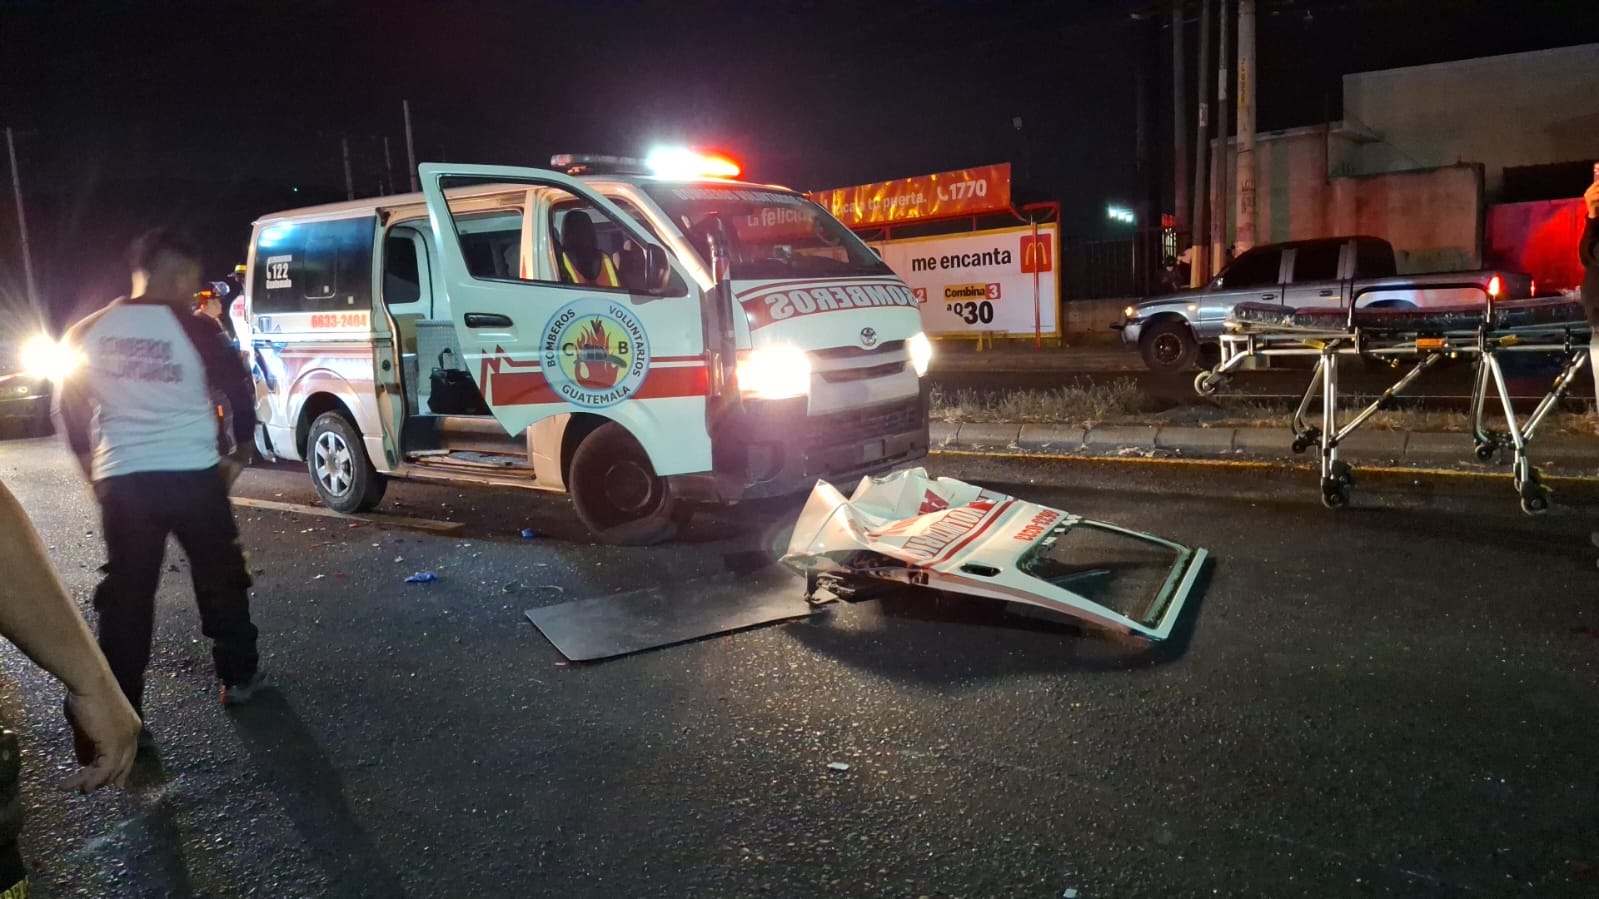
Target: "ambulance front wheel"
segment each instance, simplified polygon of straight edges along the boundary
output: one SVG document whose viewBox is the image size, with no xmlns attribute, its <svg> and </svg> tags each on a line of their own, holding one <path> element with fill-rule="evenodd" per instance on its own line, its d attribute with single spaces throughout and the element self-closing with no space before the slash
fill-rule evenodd
<svg viewBox="0 0 1599 899">
<path fill-rule="evenodd" d="M 347 514 L 368 511 L 380 503 L 386 490 L 387 479 L 375 471 L 366 453 L 358 431 L 344 414 L 335 411 L 322 414 L 312 423 L 305 457 L 316 490 L 325 505 L 335 511 Z"/>
<path fill-rule="evenodd" d="M 676 501 L 665 479 L 657 475 L 642 446 L 623 426 L 609 421 L 594 430 L 576 447 L 567 478 L 568 489 L 579 519 L 600 542 L 612 545 L 644 546 L 672 539 L 691 516 L 692 506 Z"/>
</svg>

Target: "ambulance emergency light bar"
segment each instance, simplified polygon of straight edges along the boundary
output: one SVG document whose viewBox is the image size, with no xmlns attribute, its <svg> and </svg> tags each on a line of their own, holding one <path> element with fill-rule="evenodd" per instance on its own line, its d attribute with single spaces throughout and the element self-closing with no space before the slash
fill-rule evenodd
<svg viewBox="0 0 1599 899">
<path fill-rule="evenodd" d="M 727 156 L 713 153 L 703 153 L 680 147 L 660 147 L 651 151 L 646 158 L 585 154 L 560 154 L 551 157 L 551 167 L 571 175 L 592 174 L 618 174 L 651 175 L 668 178 L 734 178 L 742 172 L 740 166 Z"/>
</svg>

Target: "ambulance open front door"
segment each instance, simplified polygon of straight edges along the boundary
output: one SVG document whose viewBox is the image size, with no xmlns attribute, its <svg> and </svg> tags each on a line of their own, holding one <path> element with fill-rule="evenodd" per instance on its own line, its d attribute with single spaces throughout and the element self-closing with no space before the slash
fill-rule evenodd
<svg viewBox="0 0 1599 899">
<path fill-rule="evenodd" d="M 710 440 L 705 422 L 708 380 L 698 287 L 649 233 L 611 202 L 573 178 L 551 171 L 517 167 L 423 164 L 420 171 L 442 283 L 465 364 L 494 416 L 511 435 L 524 434 L 532 423 L 562 413 L 593 414 L 619 423 L 640 443 L 660 477 L 710 470 Z"/>
</svg>

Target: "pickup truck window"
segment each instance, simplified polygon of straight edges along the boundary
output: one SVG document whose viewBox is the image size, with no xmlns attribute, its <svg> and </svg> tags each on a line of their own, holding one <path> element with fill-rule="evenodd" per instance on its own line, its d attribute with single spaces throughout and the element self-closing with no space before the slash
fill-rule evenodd
<svg viewBox="0 0 1599 899">
<path fill-rule="evenodd" d="M 1378 240 L 1358 240 L 1356 246 L 1356 278 L 1377 278 L 1390 277 L 1396 275 L 1396 266 L 1392 248 L 1385 242 Z"/>
<path fill-rule="evenodd" d="M 1302 245 L 1296 249 L 1293 267 L 1293 282 L 1300 283 L 1337 280 L 1338 274 L 1338 266 L 1343 244 L 1332 242 Z"/>
<path fill-rule="evenodd" d="M 1275 286 L 1279 284 L 1281 261 L 1281 249 L 1274 247 L 1264 247 L 1247 252 L 1234 261 L 1218 278 L 1219 286 L 1226 288 L 1241 288 Z"/>
</svg>

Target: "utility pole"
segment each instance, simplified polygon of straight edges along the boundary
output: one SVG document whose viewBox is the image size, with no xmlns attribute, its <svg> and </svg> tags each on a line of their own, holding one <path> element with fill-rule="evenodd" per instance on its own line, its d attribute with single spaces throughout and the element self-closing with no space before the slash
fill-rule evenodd
<svg viewBox="0 0 1599 899">
<path fill-rule="evenodd" d="M 386 176 L 385 185 L 385 193 L 394 193 L 394 183 L 389 138 L 386 134 L 382 136 L 382 142 L 384 157 L 384 163 Z"/>
<path fill-rule="evenodd" d="M 408 99 L 402 101 L 403 108 L 408 168 L 410 189 L 413 193 L 419 190 L 417 167 L 415 156 L 411 118 Z"/>
<path fill-rule="evenodd" d="M 1173 189 L 1175 224 L 1178 233 L 1190 225 L 1189 209 L 1190 201 L 1188 182 L 1188 133 L 1185 79 L 1185 44 L 1184 0 L 1172 0 L 1171 27 L 1173 42 L 1173 105 L 1174 115 L 1173 136 L 1174 174 Z"/>
<path fill-rule="evenodd" d="M 37 309 L 40 302 L 35 282 L 24 205 L 12 127 L 5 128 L 11 178 L 14 195 L 23 263 L 26 290 L 29 302 Z"/>
<path fill-rule="evenodd" d="M 1210 270 L 1208 254 L 1207 203 L 1209 191 L 1210 164 L 1208 155 L 1210 146 L 1209 133 L 1210 94 L 1209 87 L 1211 20 L 1214 0 L 1202 0 L 1199 40 L 1199 60 L 1196 75 L 1198 97 L 1193 195 L 1191 286 L 1198 287 L 1209 281 Z"/>
<path fill-rule="evenodd" d="M 1228 217 L 1231 208 L 1229 158 L 1229 94 L 1231 43 L 1231 12 L 1232 0 L 1220 0 L 1219 43 L 1217 74 L 1217 130 L 1209 243 L 1211 247 L 1211 258 L 1214 268 L 1219 271 L 1226 262 Z"/>
<path fill-rule="evenodd" d="M 1238 92 L 1237 215 L 1237 250 L 1241 253 L 1253 247 L 1256 240 L 1256 171 L 1255 154 L 1256 132 L 1255 100 L 1256 96 L 1255 49 L 1256 0 L 1240 0 L 1238 23 Z"/>
<path fill-rule="evenodd" d="M 350 158 L 348 136 L 341 138 L 344 175 L 347 193 L 347 200 L 353 201 L 355 198 L 351 165 Z"/>
</svg>

